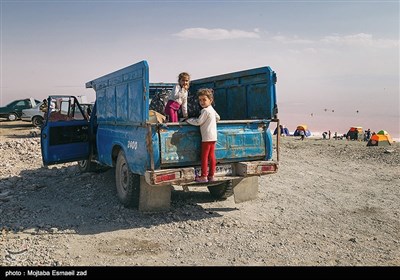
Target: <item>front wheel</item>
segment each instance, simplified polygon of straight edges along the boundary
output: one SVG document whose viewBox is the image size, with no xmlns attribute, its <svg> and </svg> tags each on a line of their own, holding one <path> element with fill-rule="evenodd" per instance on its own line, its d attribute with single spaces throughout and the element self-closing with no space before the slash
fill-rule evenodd
<svg viewBox="0 0 400 280">
<path fill-rule="evenodd" d="M 39 116 L 35 116 L 34 118 L 33 116 L 32 123 L 35 127 L 41 127 L 43 124 L 43 117 Z"/>
<path fill-rule="evenodd" d="M 135 174 L 131 172 L 127 163 L 126 157 L 122 149 L 119 153 L 117 158 L 115 174 L 117 194 L 119 199 L 124 206 L 130 208 L 138 208 L 139 204 L 140 188 L 140 175 Z"/>
<path fill-rule="evenodd" d="M 78 166 L 79 170 L 81 173 L 92 172 L 96 171 L 97 164 L 92 162 L 89 160 L 80 160 L 82 161 L 78 161 Z"/>
</svg>

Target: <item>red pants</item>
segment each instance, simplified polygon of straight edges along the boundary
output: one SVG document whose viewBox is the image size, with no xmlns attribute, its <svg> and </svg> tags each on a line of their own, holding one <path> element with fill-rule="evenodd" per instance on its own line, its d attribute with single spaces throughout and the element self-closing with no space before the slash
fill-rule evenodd
<svg viewBox="0 0 400 280">
<path fill-rule="evenodd" d="M 167 121 L 170 122 L 178 122 L 178 111 L 180 107 L 180 105 L 178 102 L 171 100 L 169 100 L 165 107 L 165 113 L 167 117 Z"/>
<path fill-rule="evenodd" d="M 215 146 L 216 141 L 211 141 L 213 142 L 202 142 L 201 145 L 201 177 L 213 177 L 215 173 L 216 167 Z M 208 161 L 210 161 L 210 167 L 209 165 L 208 175 L 207 173 Z"/>
</svg>

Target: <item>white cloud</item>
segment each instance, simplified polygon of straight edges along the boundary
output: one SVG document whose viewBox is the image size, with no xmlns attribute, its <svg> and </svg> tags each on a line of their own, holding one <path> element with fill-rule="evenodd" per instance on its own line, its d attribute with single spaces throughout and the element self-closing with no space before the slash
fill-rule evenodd
<svg viewBox="0 0 400 280">
<path fill-rule="evenodd" d="M 259 33 L 258 35 L 259 30 L 255 28 L 253 32 L 234 29 L 230 30 L 223 29 L 217 28 L 219 29 L 196 28 L 187 28 L 175 34 L 172 34 L 183 39 L 190 39 L 213 40 L 224 40 L 250 38 L 260 38 Z"/>
<path fill-rule="evenodd" d="M 317 40 L 302 38 L 296 35 L 290 37 L 279 34 L 275 36 L 271 37 L 271 39 L 278 43 L 287 44 L 314 44 L 322 43 L 326 45 L 335 46 L 359 46 L 379 48 L 395 48 L 399 47 L 399 41 L 392 39 L 378 39 L 374 38 L 371 34 L 361 33 L 356 34 L 344 35 L 331 35 L 320 38 L 322 39 Z"/>
<path fill-rule="evenodd" d="M 275 35 L 277 36 L 273 36 L 272 39 L 278 42 L 286 44 L 310 44 L 315 43 L 311 40 L 307 39 L 303 39 L 296 35 L 292 36 L 293 37 L 288 37 L 281 35 Z"/>
<path fill-rule="evenodd" d="M 342 36 L 336 35 L 326 36 L 320 40 L 321 42 L 329 44 L 337 45 L 358 46 L 368 46 L 380 48 L 391 48 L 399 46 L 399 40 L 383 39 L 375 39 L 371 34 L 361 33 L 349 35 Z"/>
</svg>

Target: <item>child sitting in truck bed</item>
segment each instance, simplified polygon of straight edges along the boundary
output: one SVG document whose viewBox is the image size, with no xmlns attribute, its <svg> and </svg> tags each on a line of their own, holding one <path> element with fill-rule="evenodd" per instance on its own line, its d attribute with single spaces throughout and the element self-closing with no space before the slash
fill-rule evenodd
<svg viewBox="0 0 400 280">
<path fill-rule="evenodd" d="M 174 86 L 168 97 L 168 101 L 165 108 L 165 113 L 167 117 L 168 122 L 179 122 L 178 116 L 178 112 L 181 107 L 182 111 L 183 118 L 188 118 L 187 107 L 188 92 L 190 81 L 190 76 L 187 72 L 183 72 L 179 74 L 178 80 L 178 84 Z"/>
</svg>

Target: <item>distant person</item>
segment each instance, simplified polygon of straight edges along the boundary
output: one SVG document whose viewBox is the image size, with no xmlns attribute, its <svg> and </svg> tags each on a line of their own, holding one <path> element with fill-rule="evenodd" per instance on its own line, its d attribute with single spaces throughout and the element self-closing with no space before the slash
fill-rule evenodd
<svg viewBox="0 0 400 280">
<path fill-rule="evenodd" d="M 56 101 L 52 99 L 50 103 L 50 112 L 52 112 L 57 111 L 56 106 Z"/>
<path fill-rule="evenodd" d="M 328 139 L 331 139 L 331 131 L 329 129 L 328 134 Z"/>
<path fill-rule="evenodd" d="M 303 140 L 304 140 L 305 136 L 305 131 L 304 130 L 300 130 L 299 132 L 300 136 L 300 139 Z"/>
<path fill-rule="evenodd" d="M 179 109 L 182 109 L 182 114 L 185 119 L 188 117 L 187 103 L 188 95 L 188 91 L 190 83 L 190 76 L 187 72 L 183 72 L 179 74 L 178 80 L 178 84 L 174 86 L 174 87 L 167 97 L 168 101 L 165 107 L 165 113 L 167 117 L 167 122 L 177 122 L 179 121 L 178 117 L 178 113 Z"/>
<path fill-rule="evenodd" d="M 90 117 L 92 110 L 90 106 L 88 106 L 86 110 L 87 115 Z"/>
<path fill-rule="evenodd" d="M 45 113 L 47 112 L 48 108 L 48 104 L 46 99 L 43 99 L 42 103 L 39 108 L 40 110 L 41 111 Z"/>
<path fill-rule="evenodd" d="M 48 109 L 48 103 L 47 99 L 43 99 L 42 103 L 39 108 L 39 110 L 45 113 L 47 113 Z M 50 112 L 56 111 L 55 110 L 55 102 L 52 100 L 50 104 Z"/>
<path fill-rule="evenodd" d="M 366 132 L 366 141 L 369 141 L 371 137 L 371 131 L 369 128 Z"/>
<path fill-rule="evenodd" d="M 190 118 L 185 121 L 192 125 L 200 126 L 201 136 L 202 140 L 201 147 L 201 176 L 196 178 L 196 181 L 199 182 L 206 183 L 204 182 L 214 181 L 214 176 L 216 168 L 215 146 L 217 139 L 217 123 L 220 119 L 219 115 L 214 109 L 212 105 L 211 105 L 214 99 L 213 90 L 208 88 L 199 89 L 197 93 L 200 105 L 203 108 L 199 117 L 197 118 Z M 210 161 L 210 167 L 207 166 Z"/>
</svg>

